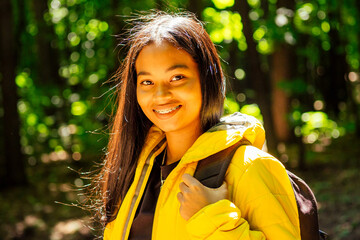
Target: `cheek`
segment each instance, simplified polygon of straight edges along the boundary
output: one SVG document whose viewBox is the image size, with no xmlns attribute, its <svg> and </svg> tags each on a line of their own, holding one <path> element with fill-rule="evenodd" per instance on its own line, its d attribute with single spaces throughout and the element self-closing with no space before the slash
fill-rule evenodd
<svg viewBox="0 0 360 240">
<path fill-rule="evenodd" d="M 146 92 L 139 90 L 137 90 L 137 101 L 140 107 L 144 114 L 148 116 L 148 113 L 153 111 L 149 105 L 150 101 L 149 96 L 150 98 L 149 94 L 146 94 Z"/>
<path fill-rule="evenodd" d="M 202 98 L 201 89 L 199 85 L 195 87 L 194 86 L 193 95 L 193 100 L 192 100 L 194 104 L 197 108 L 201 108 L 202 104 Z"/>
</svg>

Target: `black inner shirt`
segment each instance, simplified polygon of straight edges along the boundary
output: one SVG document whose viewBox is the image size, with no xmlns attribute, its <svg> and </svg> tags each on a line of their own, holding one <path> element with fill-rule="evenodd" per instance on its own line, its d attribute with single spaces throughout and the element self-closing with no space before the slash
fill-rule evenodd
<svg viewBox="0 0 360 240">
<path fill-rule="evenodd" d="M 130 234 L 128 239 L 135 240 L 140 240 L 151 239 L 153 222 L 156 204 L 159 196 L 161 184 L 160 178 L 162 173 L 162 178 L 165 179 L 177 165 L 179 161 L 173 163 L 169 165 L 161 165 L 164 155 L 164 151 L 156 157 L 154 164 L 152 169 L 143 195 L 138 207 L 130 230 Z"/>
</svg>

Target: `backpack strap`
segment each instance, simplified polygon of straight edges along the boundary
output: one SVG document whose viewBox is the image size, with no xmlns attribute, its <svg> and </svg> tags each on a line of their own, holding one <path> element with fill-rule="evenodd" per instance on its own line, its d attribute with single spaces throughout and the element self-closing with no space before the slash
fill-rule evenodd
<svg viewBox="0 0 360 240">
<path fill-rule="evenodd" d="M 197 166 L 196 170 L 194 174 L 194 177 L 207 187 L 212 188 L 217 188 L 221 186 L 225 178 L 225 175 L 229 165 L 237 149 L 242 145 L 251 145 L 249 141 L 244 139 L 223 150 L 200 161 Z"/>
<path fill-rule="evenodd" d="M 324 232 L 319 229 L 317 207 L 317 202 L 315 197 L 312 191 L 305 181 L 304 181 L 293 173 L 287 170 L 286 170 L 290 180 L 293 189 L 297 204 L 299 217 L 300 229 L 302 239 L 309 240 L 324 240 L 328 239 L 328 235 Z"/>
</svg>

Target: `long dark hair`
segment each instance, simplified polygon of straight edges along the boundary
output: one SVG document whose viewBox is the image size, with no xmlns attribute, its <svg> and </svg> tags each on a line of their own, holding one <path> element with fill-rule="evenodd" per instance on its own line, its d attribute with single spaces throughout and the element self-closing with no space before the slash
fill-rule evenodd
<svg viewBox="0 0 360 240">
<path fill-rule="evenodd" d="M 137 102 L 136 93 L 136 78 L 135 61 L 140 51 L 148 44 L 166 42 L 184 50 L 191 55 L 198 65 L 200 75 L 202 98 L 202 105 L 200 114 L 202 131 L 206 131 L 218 122 L 222 114 L 225 90 L 224 78 L 218 55 L 215 47 L 201 23 L 191 13 L 171 14 L 160 12 L 152 12 L 141 17 L 135 22 L 135 26 L 131 29 L 127 44 L 128 50 L 126 57 L 116 74 L 114 79 L 118 82 L 117 91 L 117 109 L 112 121 L 110 137 L 103 167 L 98 181 L 102 205 L 101 218 L 104 224 L 114 220 L 120 205 L 133 180 L 138 158 L 143 146 L 148 131 L 152 124 L 142 111 Z"/>
</svg>

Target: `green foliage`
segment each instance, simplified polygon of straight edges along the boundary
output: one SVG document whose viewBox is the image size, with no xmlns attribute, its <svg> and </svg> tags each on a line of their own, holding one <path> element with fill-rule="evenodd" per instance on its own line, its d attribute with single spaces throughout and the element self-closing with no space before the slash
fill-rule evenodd
<svg viewBox="0 0 360 240">
<path fill-rule="evenodd" d="M 308 85 L 303 79 L 299 78 L 297 79 L 296 79 L 280 81 L 277 86 L 278 87 L 283 90 L 289 95 L 297 95 L 306 94 L 308 90 L 309 86 Z"/>
<path fill-rule="evenodd" d="M 82 154 L 90 155 L 95 154 L 99 155 L 101 149 L 105 143 L 101 146 L 96 140 L 100 137 L 90 132 L 95 131 L 101 131 L 107 121 L 107 117 L 103 112 L 106 105 L 106 97 L 96 101 L 95 97 L 103 95 L 109 86 L 100 87 L 102 82 L 110 78 L 116 61 L 114 54 L 114 42 L 108 16 L 111 11 L 97 11 L 101 9 L 109 8 L 108 2 L 61 1 L 53 0 L 49 2 L 49 8 L 44 14 L 44 23 L 37 23 L 48 25 L 47 32 L 41 33 L 32 13 L 27 16 L 28 23 L 27 32 L 22 32 L 22 38 L 26 39 L 32 36 L 39 37 L 39 33 L 49 37 L 54 33 L 51 43 L 54 51 L 58 53 L 58 67 L 59 79 L 39 79 L 41 70 L 32 66 L 48 63 L 40 62 L 39 58 L 30 59 L 29 55 L 40 55 L 40 49 L 28 55 L 24 55 L 22 59 L 29 59 L 18 66 L 20 70 L 15 80 L 19 90 L 20 99 L 18 105 L 18 109 L 22 121 L 21 132 L 21 141 L 24 151 L 29 157 L 36 156 L 44 162 L 59 159 L 69 159 L 79 160 Z M 39 42 L 30 41 L 26 43 L 26 49 L 37 49 Z M 25 5 L 29 8 L 37 6 Z"/>
<path fill-rule="evenodd" d="M 312 144 L 318 141 L 322 141 L 322 140 L 331 138 L 336 139 L 345 134 L 345 129 L 339 126 L 333 121 L 329 119 L 326 113 L 322 112 L 306 112 L 301 115 L 302 126 L 295 127 L 295 134 L 299 136 L 304 136 L 304 142 Z M 294 117 L 298 118 L 297 114 L 292 113 Z"/>
<path fill-rule="evenodd" d="M 229 115 L 236 112 L 239 112 L 240 108 L 238 103 L 231 97 L 227 97 L 224 102 L 224 115 Z"/>
<path fill-rule="evenodd" d="M 234 0 L 213 0 L 213 2 L 216 8 L 220 9 L 224 9 L 228 7 L 232 7 L 234 4 Z"/>
<path fill-rule="evenodd" d="M 229 42 L 235 40 L 238 42 L 240 50 L 245 51 L 246 49 L 246 41 L 242 31 L 243 26 L 241 22 L 241 16 L 237 12 L 233 12 L 228 10 L 217 11 L 216 9 L 211 7 L 206 7 L 203 12 L 205 22 L 206 21 L 210 23 L 206 26 L 208 31 L 211 38 L 214 43 Z"/>
<path fill-rule="evenodd" d="M 50 156 L 52 152 L 64 152 L 78 159 L 78 153 L 98 152 L 106 143 L 106 134 L 103 142 L 103 146 L 99 147 L 96 138 L 104 138 L 94 133 L 102 133 L 112 108 L 109 97 L 111 92 L 99 99 L 112 85 L 101 85 L 114 74 L 117 63 L 114 51 L 115 45 L 113 34 L 118 33 L 120 28 L 114 24 L 113 16 L 117 14 L 129 14 L 135 9 L 152 8 L 154 3 L 147 1 L 118 3 L 117 9 L 112 9 L 111 1 L 51 0 L 48 4 L 48 8 L 43 14 L 43 23 L 36 20 L 32 5 L 27 2 L 26 29 L 21 36 L 24 46 L 16 80 L 20 97 L 18 108 L 22 122 L 21 135 L 23 150 L 29 156 Z M 314 102 L 318 99 L 322 99 L 322 93 L 316 80 L 323 63 L 321 55 L 335 47 L 337 52 L 343 53 L 350 68 L 353 72 L 349 73 L 355 98 L 360 90 L 358 76 L 359 58 L 359 27 L 355 19 L 359 18 L 359 10 L 354 6 L 355 1 L 342 4 L 320 0 L 316 1 L 296 1 L 293 9 L 276 7 L 277 1 L 269 1 L 266 6 L 257 0 L 249 0 L 250 11 L 249 15 L 252 22 L 253 38 L 257 45 L 257 49 L 261 56 L 271 55 L 279 44 L 286 44 L 297 48 L 296 52 L 299 63 L 297 67 L 297 75 L 293 78 L 279 82 L 277 87 L 285 91 L 289 97 L 298 101 L 308 94 L 314 95 Z M 239 110 L 263 120 L 258 105 L 251 104 L 257 94 L 248 85 L 248 70 L 243 53 L 248 48 L 243 31 L 242 18 L 233 0 L 222 1 L 212 0 L 213 5 L 204 6 L 202 13 L 206 28 L 214 42 L 221 45 L 220 53 L 225 61 L 231 57 L 233 42 L 239 51 L 235 56 L 241 61 L 237 66 L 224 66 L 227 71 L 232 67 L 233 75 L 243 89 L 242 93 L 231 93 L 225 101 L 225 115 Z M 355 131 L 354 115 L 347 110 L 341 112 L 341 119 L 330 120 L 325 109 L 317 109 L 316 113 L 312 113 L 313 107 L 307 103 L 301 102 L 288 117 L 296 135 L 304 137 L 327 135 L 332 138 Z M 31 57 L 40 53 L 37 39 L 41 34 L 51 39 L 51 46 L 58 54 L 58 71 L 59 79 L 40 79 L 40 69 L 35 67 L 41 64 L 40 59 Z M 332 46 L 331 37 L 336 32 L 340 36 L 341 46 Z M 168 6 L 182 6 L 184 1 L 171 1 Z M 265 69 L 270 68 L 266 58 L 262 57 L 262 63 Z M 42 32 L 44 25 L 48 26 L 47 32 Z M 309 72 L 311 77 L 304 76 L 303 72 Z M 310 120 L 304 121 L 305 116 L 310 116 Z M 300 40 L 308 37 L 306 42 Z"/>
<path fill-rule="evenodd" d="M 241 108 L 240 112 L 241 112 L 245 114 L 250 115 L 256 118 L 261 122 L 263 122 L 263 117 L 261 113 L 260 109 L 257 104 L 248 104 L 250 105 L 245 105 Z"/>
<path fill-rule="evenodd" d="M 27 88 L 31 87 L 32 83 L 33 84 L 32 80 L 29 76 L 28 73 L 24 72 L 20 73 L 15 79 L 16 85 L 20 88 Z"/>
</svg>

